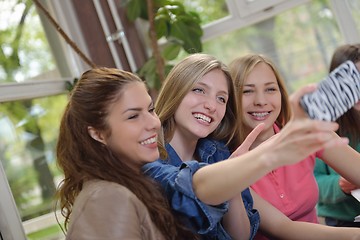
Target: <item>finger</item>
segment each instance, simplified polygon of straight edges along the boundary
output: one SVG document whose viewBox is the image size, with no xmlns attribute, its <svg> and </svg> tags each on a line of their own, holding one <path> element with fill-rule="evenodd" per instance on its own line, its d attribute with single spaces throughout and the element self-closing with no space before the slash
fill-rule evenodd
<svg viewBox="0 0 360 240">
<path fill-rule="evenodd" d="M 318 120 L 305 119 L 297 120 L 293 120 L 295 119 L 291 120 L 287 123 L 279 134 L 275 134 L 280 136 L 280 138 L 285 140 L 294 137 L 298 135 L 305 135 L 309 133 L 320 132 L 330 132 L 334 135 L 334 139 L 335 137 L 339 138 L 339 136 L 334 132 L 338 129 L 339 125 L 335 122 L 330 122 Z"/>
<path fill-rule="evenodd" d="M 315 120 L 307 119 L 305 120 L 306 126 L 305 124 L 305 129 L 309 131 L 327 131 L 334 133 L 334 134 L 332 135 L 336 135 L 334 132 L 337 130 L 338 130 L 339 124 L 335 122 L 330 122 L 319 120 Z"/>
<path fill-rule="evenodd" d="M 246 149 L 248 150 L 254 142 L 260 133 L 261 133 L 265 126 L 265 123 L 260 123 L 250 132 L 244 141 L 241 145 L 242 147 L 243 145 L 245 150 Z"/>
<path fill-rule="evenodd" d="M 306 94 L 312 92 L 316 89 L 316 85 L 315 84 L 311 84 L 304 87 L 303 87 L 292 94 L 289 99 L 290 100 L 291 110 L 291 118 L 307 118 L 308 116 L 300 104 L 300 99 Z"/>
<path fill-rule="evenodd" d="M 231 156 L 231 157 L 235 157 L 247 152 L 258 136 L 262 131 L 264 129 L 265 123 L 260 123 L 253 129 L 240 146 L 235 150 Z"/>
<path fill-rule="evenodd" d="M 348 144 L 348 138 L 334 138 L 332 132 L 314 132 L 312 133 L 305 133 L 294 136 L 292 139 L 288 139 L 288 145 L 287 149 L 291 152 L 299 154 L 299 156 L 303 155 L 304 158 L 316 152 L 326 148 L 331 148 Z"/>
<path fill-rule="evenodd" d="M 321 143 L 319 143 L 320 149 L 319 149 L 315 151 L 318 151 L 322 149 L 338 147 L 339 146 L 343 146 L 348 144 L 349 143 L 349 139 L 347 138 L 328 138 L 330 139 Z"/>
<path fill-rule="evenodd" d="M 290 96 L 290 100 L 291 100 L 296 103 L 298 103 L 300 101 L 301 97 L 307 94 L 316 90 L 317 86 L 316 84 L 309 84 L 305 86 L 296 91 L 292 94 Z"/>
</svg>

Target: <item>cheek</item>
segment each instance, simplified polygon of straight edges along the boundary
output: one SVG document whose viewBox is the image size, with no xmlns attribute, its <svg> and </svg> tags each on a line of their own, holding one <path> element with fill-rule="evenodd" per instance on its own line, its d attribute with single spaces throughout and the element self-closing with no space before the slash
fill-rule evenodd
<svg viewBox="0 0 360 240">
<path fill-rule="evenodd" d="M 282 101 L 280 93 L 279 95 L 276 95 L 273 101 L 274 103 L 274 105 L 278 106 L 280 109 L 282 105 Z"/>
<path fill-rule="evenodd" d="M 250 107 L 251 103 L 251 99 L 248 97 L 243 97 L 242 100 L 241 107 L 242 105 L 241 113 L 245 114 L 246 112 L 247 114 L 247 109 L 249 105 Z"/>
<path fill-rule="evenodd" d="M 178 118 L 178 112 L 179 108 L 174 114 L 173 116 L 174 122 L 175 120 L 176 125 L 181 122 Z"/>
<path fill-rule="evenodd" d="M 226 109 L 226 105 L 222 106 L 221 105 L 219 112 L 218 110 L 219 116 L 222 120 L 223 119 L 226 113 L 227 107 Z"/>
</svg>

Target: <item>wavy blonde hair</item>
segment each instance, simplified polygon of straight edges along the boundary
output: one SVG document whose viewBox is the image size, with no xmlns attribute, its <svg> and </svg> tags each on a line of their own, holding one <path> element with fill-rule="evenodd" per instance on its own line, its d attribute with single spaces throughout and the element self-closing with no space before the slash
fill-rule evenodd
<svg viewBox="0 0 360 240">
<path fill-rule="evenodd" d="M 243 87 L 246 79 L 257 64 L 264 63 L 268 65 L 273 71 L 276 77 L 279 87 L 281 95 L 281 110 L 279 115 L 275 123 L 281 128 L 290 120 L 291 110 L 285 83 L 279 72 L 273 62 L 267 57 L 263 55 L 259 54 L 249 54 L 235 59 L 229 64 L 230 72 L 234 82 L 237 96 L 238 98 L 238 111 L 240 115 L 239 118 L 239 132 L 240 142 L 244 141 L 248 133 L 245 126 L 244 121 L 244 117 L 242 114 L 243 111 L 242 106 L 242 101 Z"/>
<path fill-rule="evenodd" d="M 233 81 L 226 65 L 212 56 L 207 54 L 197 53 L 187 57 L 174 66 L 168 75 L 163 84 L 155 104 L 155 110 L 159 117 L 162 124 L 164 138 L 160 145 L 162 146 L 161 151 L 162 158 L 165 158 L 166 152 L 164 149 L 164 142 L 167 143 L 172 139 L 175 129 L 174 115 L 180 104 L 184 98 L 191 90 L 198 81 L 206 74 L 213 70 L 218 69 L 224 73 L 228 84 L 229 94 L 225 115 L 218 127 L 208 136 L 214 139 L 227 142 L 228 146 L 232 150 L 238 146 L 237 138 L 233 137 L 237 135 L 237 126 L 236 122 L 237 112 L 237 103 Z"/>
</svg>

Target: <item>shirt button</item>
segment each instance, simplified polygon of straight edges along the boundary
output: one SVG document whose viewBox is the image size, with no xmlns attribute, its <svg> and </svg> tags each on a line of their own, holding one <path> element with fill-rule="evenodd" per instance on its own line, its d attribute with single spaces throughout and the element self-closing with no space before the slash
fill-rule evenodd
<svg viewBox="0 0 360 240">
<path fill-rule="evenodd" d="M 280 198 L 283 199 L 284 198 L 284 194 L 280 194 Z"/>
</svg>

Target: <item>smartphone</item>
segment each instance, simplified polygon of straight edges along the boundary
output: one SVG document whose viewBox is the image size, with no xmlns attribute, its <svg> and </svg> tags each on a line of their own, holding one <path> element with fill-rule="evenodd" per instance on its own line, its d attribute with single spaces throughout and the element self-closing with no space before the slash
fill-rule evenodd
<svg viewBox="0 0 360 240">
<path fill-rule="evenodd" d="M 355 105 L 360 99 L 360 74 L 354 63 L 351 61 L 346 61 L 340 65 L 319 83 L 316 90 L 303 96 L 300 100 L 300 104 L 311 119 L 315 119 L 329 121 L 334 121 Z"/>
</svg>

